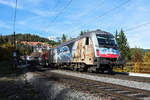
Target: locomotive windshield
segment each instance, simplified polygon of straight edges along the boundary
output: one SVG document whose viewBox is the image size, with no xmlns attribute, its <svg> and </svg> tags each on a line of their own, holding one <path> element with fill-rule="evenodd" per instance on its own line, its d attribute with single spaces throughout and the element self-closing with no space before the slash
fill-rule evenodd
<svg viewBox="0 0 150 100">
<path fill-rule="evenodd" d="M 96 34 L 96 35 L 98 42 L 99 46 L 108 47 L 113 48 L 117 48 L 118 46 L 116 41 L 113 35 L 105 34 Z"/>
</svg>

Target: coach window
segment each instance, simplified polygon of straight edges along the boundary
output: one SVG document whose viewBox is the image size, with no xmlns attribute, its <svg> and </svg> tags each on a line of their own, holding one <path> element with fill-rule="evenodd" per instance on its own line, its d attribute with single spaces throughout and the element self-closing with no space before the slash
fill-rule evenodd
<svg viewBox="0 0 150 100">
<path fill-rule="evenodd" d="M 86 43 L 84 44 L 89 45 L 89 37 L 86 37 Z"/>
</svg>

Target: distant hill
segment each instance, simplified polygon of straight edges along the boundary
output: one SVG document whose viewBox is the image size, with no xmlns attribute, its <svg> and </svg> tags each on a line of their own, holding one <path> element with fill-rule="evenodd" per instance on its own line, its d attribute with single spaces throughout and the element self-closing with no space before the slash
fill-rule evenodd
<svg viewBox="0 0 150 100">
<path fill-rule="evenodd" d="M 52 45 L 57 44 L 57 43 L 53 41 L 43 37 L 37 36 L 39 35 L 25 34 L 16 34 L 16 41 L 19 42 L 23 41 L 32 42 L 46 42 Z M 1 44 L 3 42 L 9 42 L 13 43 L 13 39 L 14 39 L 13 35 L 6 35 L 4 36 L 0 36 L 0 40 Z"/>
<path fill-rule="evenodd" d="M 150 52 L 150 49 L 146 49 L 140 48 L 142 52 L 143 57 L 144 56 L 146 52 Z M 135 48 L 131 48 L 131 52 L 133 55 L 133 52 L 137 49 Z"/>
<path fill-rule="evenodd" d="M 143 49 L 144 52 L 150 52 L 150 49 Z"/>
</svg>

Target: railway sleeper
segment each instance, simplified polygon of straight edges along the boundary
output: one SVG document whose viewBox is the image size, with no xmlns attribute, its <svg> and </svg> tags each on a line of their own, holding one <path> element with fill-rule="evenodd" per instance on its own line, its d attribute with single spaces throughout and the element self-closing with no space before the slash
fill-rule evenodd
<svg viewBox="0 0 150 100">
<path fill-rule="evenodd" d="M 98 85 L 93 85 L 88 83 L 80 83 L 80 85 L 89 86 L 90 88 L 99 88 L 100 89 L 100 91 L 109 91 L 109 92 L 114 93 L 117 95 L 117 94 L 121 96 L 125 96 L 126 97 L 131 97 L 129 100 L 131 99 L 132 100 L 131 98 L 133 98 L 133 100 L 137 100 L 138 97 L 141 98 L 143 100 L 143 98 L 145 98 L 144 100 L 149 100 L 148 98 L 150 97 L 146 95 L 144 95 L 142 93 L 139 94 L 139 93 L 133 92 L 133 91 L 119 90 L 119 89 L 116 90 L 117 89 L 109 88 L 104 86 L 102 87 Z M 97 89 L 96 89 L 96 91 L 94 91 L 93 93 L 97 91 Z M 99 90 L 98 91 L 99 91 Z M 125 100 L 126 100 L 126 99 Z"/>
</svg>

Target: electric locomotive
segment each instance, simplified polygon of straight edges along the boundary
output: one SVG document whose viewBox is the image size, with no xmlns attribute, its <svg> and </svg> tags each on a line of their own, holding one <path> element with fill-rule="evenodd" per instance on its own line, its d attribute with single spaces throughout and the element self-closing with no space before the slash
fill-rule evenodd
<svg viewBox="0 0 150 100">
<path fill-rule="evenodd" d="M 117 66 L 122 64 L 123 63 L 119 63 L 118 59 L 120 58 L 120 54 L 118 45 L 115 38 L 111 33 L 103 31 L 98 29 L 98 30 L 87 32 L 84 34 L 76 38 L 61 44 L 62 45 L 59 45 L 55 48 L 50 49 L 48 53 L 48 63 L 52 66 L 54 66 L 58 68 L 65 68 L 74 70 L 87 71 L 91 71 L 102 72 L 107 71 L 111 73 L 114 66 Z"/>
</svg>

